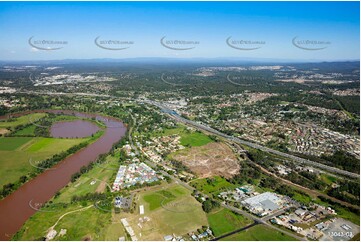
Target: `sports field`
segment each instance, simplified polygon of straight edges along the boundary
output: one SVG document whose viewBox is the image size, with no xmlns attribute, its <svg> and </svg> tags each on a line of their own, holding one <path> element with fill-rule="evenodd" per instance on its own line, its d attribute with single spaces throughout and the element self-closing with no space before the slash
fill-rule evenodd
<svg viewBox="0 0 361 242">
<path fill-rule="evenodd" d="M 4 184 L 16 182 L 20 177 L 35 169 L 31 164 L 35 164 L 58 153 L 65 150 L 88 139 L 62 139 L 48 138 L 34 137 L 36 138 L 28 137 L 2 137 L 0 140 L 0 186 L 3 186 Z"/>
<path fill-rule="evenodd" d="M 207 214 L 208 221 L 211 228 L 213 232 L 216 237 L 233 231 L 240 228 L 244 227 L 252 223 L 252 220 L 249 219 L 241 215 L 234 213 L 228 209 L 222 208 L 221 209 Z"/>
<path fill-rule="evenodd" d="M 292 241 L 296 240 L 292 237 L 291 237 L 264 225 L 257 225 L 248 229 L 222 239 L 220 240 L 229 241 Z"/>
</svg>

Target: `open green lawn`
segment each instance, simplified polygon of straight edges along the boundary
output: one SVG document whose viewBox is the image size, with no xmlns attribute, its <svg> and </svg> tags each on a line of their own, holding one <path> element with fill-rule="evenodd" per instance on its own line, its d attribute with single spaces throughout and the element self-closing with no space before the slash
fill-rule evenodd
<svg viewBox="0 0 361 242">
<path fill-rule="evenodd" d="M 17 131 L 13 134 L 16 136 L 31 136 L 35 135 L 35 130 L 36 126 L 35 125 L 31 125 L 27 127 Z"/>
<path fill-rule="evenodd" d="M 0 138 L 0 151 L 13 151 L 20 148 L 20 147 L 29 142 L 29 141 L 33 139 L 30 137 L 4 137 Z"/>
<path fill-rule="evenodd" d="M 93 207 L 67 215 L 61 219 L 54 229 L 59 233 L 62 228 L 67 230 L 67 234 L 61 237 L 57 235 L 54 240 L 84 240 L 87 238 L 90 240 L 103 240 L 110 237 L 107 228 L 110 224 L 111 214 L 109 213 L 103 212 Z M 54 225 L 60 216 L 68 212 L 83 208 L 83 207 L 78 204 L 67 205 L 67 208 L 52 206 L 57 209 L 51 209 L 51 212 L 38 212 L 29 219 L 23 226 L 18 236 L 17 240 L 37 240 L 46 235 L 49 228 Z M 118 223 L 118 231 L 122 226 Z M 89 201 L 87 206 L 92 205 Z M 113 236 L 112 240 L 117 240 Z"/>
<path fill-rule="evenodd" d="M 0 121 L 0 128 L 8 128 L 14 127 L 20 125 L 28 124 L 29 123 L 34 122 L 39 119 L 47 115 L 44 113 L 32 113 L 34 114 L 25 115 L 14 119 L 9 121 Z"/>
<path fill-rule="evenodd" d="M 222 239 L 220 240 L 229 241 L 294 241 L 295 239 L 278 231 L 264 225 L 257 225 L 248 229 Z"/>
<path fill-rule="evenodd" d="M 83 240 L 87 238 L 93 240 L 116 240 L 120 237 L 125 236 L 124 228 L 120 222 L 120 218 L 126 218 L 133 229 L 139 240 L 163 240 L 164 235 L 174 233 L 178 235 L 183 235 L 190 231 L 194 231 L 204 225 L 208 225 L 206 216 L 202 209 L 200 204 L 190 195 L 190 191 L 176 184 L 169 184 L 164 190 L 162 186 L 152 187 L 151 190 L 141 191 L 139 195 L 139 200 L 136 198 L 137 208 L 141 204 L 145 205 L 145 215 L 140 215 L 138 210 L 133 213 L 122 212 L 117 214 L 101 211 L 93 207 L 67 215 L 53 228 L 58 232 L 62 229 L 67 229 L 67 234 L 62 237 L 57 236 L 54 240 Z M 61 191 L 61 195 L 57 198 L 53 199 L 53 203 L 48 209 L 52 212 L 38 212 L 29 219 L 23 226 L 21 230 L 13 240 L 35 240 L 40 238 L 46 234 L 48 229 L 57 221 L 59 217 L 67 212 L 82 208 L 79 204 L 68 204 L 66 207 L 60 206 L 61 202 L 68 202 L 68 198 L 73 194 L 78 194 L 74 187 L 72 182 L 68 186 Z M 186 212 L 180 213 L 167 210 L 162 207 L 150 211 L 148 203 L 143 200 L 143 196 L 158 192 L 161 191 L 166 191 L 172 194 L 176 198 L 171 202 L 176 202 L 179 204 L 186 204 L 194 209 L 190 212 Z M 85 173 L 80 177 L 79 181 L 90 175 L 101 179 L 102 176 L 108 177 L 108 174 L 99 175 L 99 170 L 93 170 L 89 173 Z M 143 228 L 138 227 L 139 219 L 145 216 L 151 219 L 148 223 L 143 223 Z M 110 168 L 115 165 L 112 160 L 102 168 Z M 85 191 L 81 184 L 78 188 Z M 91 205 L 89 201 L 84 207 Z M 100 169 L 98 166 L 93 169 Z M 141 238 L 138 234 L 142 234 Z M 78 184 L 78 181 L 73 184 Z"/>
<path fill-rule="evenodd" d="M 320 173 L 321 180 L 328 184 L 328 185 L 332 185 L 330 184 L 337 182 L 338 179 L 336 177 L 326 174 L 322 173 L 321 175 Z"/>
<path fill-rule="evenodd" d="M 214 193 L 218 193 L 222 191 L 223 190 L 229 189 L 232 190 L 238 186 L 230 183 L 224 178 L 217 176 L 215 176 L 211 182 L 207 182 L 207 180 L 206 178 L 198 179 L 191 181 L 190 184 L 198 190 L 208 194 Z"/>
<path fill-rule="evenodd" d="M 207 214 L 208 221 L 211 228 L 215 236 L 219 236 L 235 230 L 246 226 L 247 225 L 252 223 L 252 220 L 249 219 L 224 208 L 220 208 L 222 209 Z"/>
<path fill-rule="evenodd" d="M 201 132 L 197 131 L 193 131 L 187 130 L 185 126 L 181 125 L 177 127 L 172 129 L 165 129 L 163 133 L 157 133 L 153 135 L 158 136 L 167 136 L 176 134 L 180 136 L 181 137 L 180 142 L 181 145 L 186 146 L 193 146 L 191 147 L 205 145 L 213 141 L 208 136 Z"/>
<path fill-rule="evenodd" d="M 196 146 L 200 146 L 205 145 L 213 141 L 206 135 L 200 132 L 193 132 L 193 133 L 182 135 L 180 141 L 181 145 L 186 146 L 192 146 L 192 147 Z"/>
<path fill-rule="evenodd" d="M 17 240 L 35 240 L 46 234 L 47 229 L 53 225 L 59 217 L 67 212 L 76 210 L 93 204 L 92 202 L 88 202 L 82 206 L 79 204 L 70 204 L 72 195 L 84 195 L 90 192 L 94 192 L 103 187 L 103 184 L 109 184 L 113 183 L 110 179 L 117 171 L 119 164 L 117 157 L 107 156 L 105 162 L 99 165 L 95 165 L 93 169 L 87 173 L 83 174 L 76 182 L 70 183 L 60 191 L 61 194 L 57 197 L 52 199 L 52 205 L 45 209 L 52 212 L 38 212 L 34 215 L 24 224 Z M 107 212 L 101 211 L 93 207 L 82 211 L 76 212 L 68 215 L 63 218 L 54 229 L 59 233 L 60 229 L 67 229 L 67 234 L 62 237 L 57 236 L 54 240 L 82 240 L 89 238 L 92 240 L 118 240 L 119 237 L 126 236 L 124 229 L 117 218 L 117 221 L 112 220 L 112 214 Z M 89 185 L 92 180 L 96 180 L 95 185 Z M 65 208 L 60 204 L 68 204 Z M 105 191 L 100 189 L 99 192 Z"/>
<path fill-rule="evenodd" d="M 307 205 L 308 204 L 312 201 L 312 198 L 310 196 L 296 192 L 293 193 L 295 194 L 291 197 L 294 199 L 295 199 L 295 200 Z"/>
<path fill-rule="evenodd" d="M 37 137 L 33 138 L 29 137 L 4 137 L 0 139 L 0 186 L 11 182 L 15 182 L 22 176 L 35 169 L 30 163 L 29 159 L 33 165 L 53 155 L 65 150 L 88 139 L 66 139 L 44 138 Z"/>
<path fill-rule="evenodd" d="M 180 185 L 174 184 L 165 186 L 159 186 L 159 188 L 154 190 L 142 192 L 139 196 L 139 200 L 137 203 L 137 208 L 140 205 L 144 205 L 145 214 L 140 216 L 148 216 L 151 220 L 148 225 L 144 226 L 142 229 L 137 226 L 139 214 L 139 210 L 137 213 L 138 215 L 129 219 L 129 221 L 136 233 L 142 233 L 142 240 L 163 240 L 163 236 L 174 233 L 177 235 L 182 235 L 208 225 L 206 214 L 202 209 L 201 204 L 192 197 L 190 191 Z M 165 197 L 166 199 L 161 207 L 161 203 Z"/>
<path fill-rule="evenodd" d="M 176 188 L 172 188 L 164 190 L 160 190 L 143 196 L 144 201 L 148 203 L 150 211 L 154 210 L 158 208 L 163 204 L 164 205 L 170 202 L 175 200 L 178 197 L 186 194 L 186 192 L 178 187 L 174 187 Z"/>
</svg>

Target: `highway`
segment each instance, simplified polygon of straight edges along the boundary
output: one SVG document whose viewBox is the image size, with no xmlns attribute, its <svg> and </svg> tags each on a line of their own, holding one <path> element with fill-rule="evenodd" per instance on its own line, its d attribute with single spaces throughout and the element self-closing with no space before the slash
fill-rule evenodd
<svg viewBox="0 0 361 242">
<path fill-rule="evenodd" d="M 178 121 L 195 127 L 202 130 L 213 134 L 221 137 L 229 141 L 248 146 L 266 152 L 274 154 L 290 159 L 299 163 L 301 163 L 324 170 L 341 175 L 353 178 L 359 179 L 361 175 L 354 173 L 350 172 L 337 168 L 329 166 L 289 154 L 276 150 L 254 143 L 231 136 L 225 134 L 207 126 L 198 123 L 184 118 L 180 116 L 175 112 L 166 106 L 158 102 L 150 100 L 143 100 L 143 102 L 152 105 L 156 106 L 165 112 L 169 114 L 169 116 Z"/>
<path fill-rule="evenodd" d="M 214 134 L 222 137 L 234 142 L 237 142 L 238 139 L 224 134 L 220 132 L 208 127 L 194 122 L 183 118 L 178 115 L 172 110 L 164 106 L 159 103 L 149 100 L 136 99 L 136 100 L 125 98 L 123 99 L 130 101 L 135 101 L 139 103 L 145 103 L 161 108 L 165 112 L 166 112 L 173 118 L 179 121 Z M 295 234 L 279 228 L 267 222 L 264 218 L 260 218 L 240 209 L 222 203 L 221 206 L 243 215 L 251 219 L 256 223 L 265 225 L 290 236 L 298 240 L 307 240 L 306 238 L 295 235 Z M 113 98 L 120 99 L 118 97 L 107 95 L 76 93 L 53 93 L 45 92 L 47 93 L 31 92 L 21 92 L 23 93 L 55 95 L 76 95 L 93 96 L 97 96 Z M 176 183 L 182 186 L 191 191 L 195 189 L 187 183 L 186 183 L 162 170 L 160 170 L 161 173 L 168 176 Z M 132 147 L 138 155 L 141 153 L 145 155 L 148 158 L 146 154 L 135 145 L 134 144 L 131 135 L 133 130 L 133 126 L 129 133 L 129 140 Z M 150 167 L 155 168 L 157 165 L 148 159 L 144 162 L 146 162 Z M 249 142 L 239 140 L 246 143 L 240 143 L 245 144 L 253 147 L 254 144 Z M 132 116 L 133 121 L 136 128 L 136 119 Z M 200 194 L 207 198 L 208 196 L 204 194 Z"/>
<path fill-rule="evenodd" d="M 63 93 L 41 92 L 37 92 L 29 91 L 27 92 L 20 92 L 18 93 L 36 94 L 59 95 L 70 95 L 93 96 L 106 97 L 125 100 L 130 101 L 134 101 L 140 103 L 145 103 L 154 106 L 158 107 L 166 113 L 168 113 L 170 117 L 180 122 L 190 125 L 228 140 L 229 141 L 248 146 L 263 151 L 281 156 L 292 160 L 296 162 L 301 163 L 333 173 L 352 178 L 360 179 L 360 174 L 354 173 L 337 168 L 319 163 L 306 159 L 302 158 L 276 150 L 254 143 L 231 136 L 225 134 L 207 126 L 198 123 L 184 118 L 178 115 L 176 112 L 165 105 L 158 102 L 147 99 L 120 98 L 115 96 L 99 94 L 83 93 Z"/>
<path fill-rule="evenodd" d="M 249 228 L 258 224 L 262 224 L 271 228 L 277 230 L 294 238 L 297 240 L 308 240 L 303 237 L 298 236 L 295 234 L 285 230 L 283 230 L 267 222 L 268 220 L 272 215 L 265 217 L 268 219 L 258 217 L 245 211 L 221 202 L 221 206 L 231 210 L 248 218 L 254 221 L 254 223 L 246 226 L 230 233 L 226 235 L 221 236 L 213 240 L 217 240 L 238 232 L 245 230 Z M 136 127 L 137 130 L 136 119 L 132 116 L 134 122 L 132 127 L 129 132 L 129 138 L 131 147 L 136 151 L 138 155 L 143 154 L 146 158 L 145 163 L 154 169 L 160 172 L 163 176 L 167 176 L 171 178 L 174 182 L 193 192 L 195 188 L 175 177 L 169 174 L 163 170 L 156 169 L 157 164 L 152 161 L 145 152 L 141 149 L 139 150 L 137 146 L 133 144 L 132 135 L 133 127 Z M 210 198 L 206 195 L 199 191 L 197 192 L 206 198 Z M 285 211 L 283 210 L 276 213 L 278 214 Z"/>
</svg>

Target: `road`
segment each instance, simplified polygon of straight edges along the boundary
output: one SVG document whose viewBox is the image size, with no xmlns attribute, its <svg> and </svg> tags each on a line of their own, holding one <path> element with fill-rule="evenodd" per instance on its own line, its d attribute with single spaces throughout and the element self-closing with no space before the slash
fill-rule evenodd
<svg viewBox="0 0 361 242">
<path fill-rule="evenodd" d="M 258 167 L 261 171 L 269 175 L 281 180 L 284 183 L 297 188 L 301 190 L 307 194 L 311 194 L 315 196 L 321 196 L 328 199 L 345 206 L 354 208 L 359 209 L 359 206 L 355 204 L 353 204 L 340 200 L 336 198 L 320 192 L 316 190 L 312 190 L 308 188 L 292 182 L 288 180 L 278 176 L 271 172 L 266 169 L 258 164 L 257 164 L 253 162 L 251 163 Z"/>
<path fill-rule="evenodd" d="M 172 110 L 168 108 L 164 107 L 160 104 L 156 102 L 148 100 L 133 100 L 125 98 L 127 100 L 136 101 L 140 103 L 146 103 L 160 108 L 164 111 L 170 114 L 170 116 L 181 122 L 194 126 L 227 139 L 233 140 L 234 138 L 208 127 L 180 117 Z M 244 216 L 249 218 L 257 223 L 263 224 L 270 227 L 275 230 L 279 231 L 292 237 L 298 240 L 307 240 L 304 238 L 296 235 L 290 232 L 281 229 L 273 225 L 268 223 L 260 218 L 253 215 L 237 208 L 222 203 L 222 206 Z M 118 97 L 106 95 L 93 94 L 83 93 L 65 93 L 35 92 L 21 92 L 23 93 L 40 94 L 44 94 L 51 95 L 49 94 L 58 95 L 73 95 L 96 96 L 114 98 L 120 99 Z M 194 191 L 196 189 L 186 183 L 162 170 L 160 172 L 164 175 L 169 176 L 176 183 L 181 185 L 190 191 Z M 138 148 L 133 142 L 131 135 L 133 128 L 129 132 L 129 137 L 131 146 L 136 152 L 141 152 L 148 158 L 146 154 L 141 150 L 139 151 Z M 155 168 L 157 164 L 148 159 L 145 162 L 151 167 Z M 132 117 L 135 125 L 136 120 Z M 207 195 L 201 194 L 203 196 L 207 198 Z"/>
<path fill-rule="evenodd" d="M 169 115 L 169 116 L 178 121 L 192 126 L 202 130 L 213 134 L 221 137 L 229 141 L 248 146 L 266 152 L 274 154 L 290 159 L 299 163 L 307 164 L 307 165 L 322 169 L 322 170 L 326 170 L 330 172 L 353 178 L 360 178 L 359 174 L 354 173 L 326 165 L 302 158 L 273 149 L 254 143 L 231 136 L 225 134 L 207 126 L 184 118 L 179 116 L 175 111 L 160 103 L 150 100 L 143 100 L 143 102 L 152 105 L 156 106 Z"/>
<path fill-rule="evenodd" d="M 240 209 L 222 203 L 221 206 L 231 210 L 248 218 L 254 221 L 254 223 L 250 225 L 244 227 L 235 231 L 230 232 L 229 236 L 230 235 L 249 228 L 255 225 L 259 224 L 263 224 L 290 236 L 298 240 L 306 240 L 306 239 L 298 236 L 290 232 L 281 229 L 271 224 L 267 223 L 267 220 L 260 218 Z M 180 185 L 193 192 L 195 188 L 175 177 L 162 170 L 158 170 L 163 176 L 167 176 L 171 178 L 174 182 Z M 146 164 L 153 168 L 156 168 L 157 164 L 150 160 L 147 154 L 140 149 L 140 152 L 147 158 L 145 161 Z M 131 135 L 133 128 L 131 128 L 129 132 L 129 135 L 130 143 L 133 149 L 138 151 L 138 147 L 135 146 L 132 139 Z M 216 240 L 228 236 L 228 234 L 215 239 L 213 240 Z M 208 196 L 199 192 L 203 197 L 208 198 L 210 198 Z M 136 125 L 135 121 L 137 120 L 133 119 L 134 123 L 134 127 Z"/>
<path fill-rule="evenodd" d="M 302 240 L 304 241 L 308 240 L 304 237 L 297 236 L 297 235 L 291 232 L 289 232 L 286 230 L 284 230 L 273 225 L 266 222 L 268 221 L 263 218 L 260 218 L 254 215 L 247 213 L 247 212 L 229 205 L 223 204 L 223 207 L 227 208 L 239 214 L 241 214 L 247 217 L 252 219 L 256 222 L 270 227 L 273 229 L 285 234 L 294 238 L 298 240 Z M 272 218 L 272 215 L 271 216 Z"/>
<path fill-rule="evenodd" d="M 28 92 L 24 92 L 18 92 L 21 93 L 31 94 L 62 95 L 76 95 L 106 97 L 118 99 L 131 101 L 135 101 L 139 103 L 144 103 L 158 107 L 166 113 L 168 113 L 170 117 L 178 121 L 195 127 L 202 130 L 213 134 L 221 137 L 229 141 L 248 146 L 263 151 L 281 156 L 290 159 L 299 163 L 307 164 L 308 165 L 314 167 L 337 174 L 353 178 L 359 179 L 361 175 L 354 173 L 337 168 L 319 163 L 306 159 L 302 158 L 276 150 L 248 141 L 240 139 L 236 137 L 230 136 L 216 130 L 207 126 L 184 118 L 179 116 L 175 111 L 169 108 L 165 105 L 158 102 L 147 99 L 120 98 L 120 97 L 103 94 L 81 93 L 64 93 L 42 92 L 34 92 L 32 91 Z"/>
<path fill-rule="evenodd" d="M 220 240 L 220 239 L 225 238 L 232 235 L 248 229 L 258 224 L 259 223 L 255 222 L 251 224 L 239 229 L 233 231 L 225 234 L 221 236 L 219 236 L 211 240 L 211 241 L 215 241 Z"/>
</svg>

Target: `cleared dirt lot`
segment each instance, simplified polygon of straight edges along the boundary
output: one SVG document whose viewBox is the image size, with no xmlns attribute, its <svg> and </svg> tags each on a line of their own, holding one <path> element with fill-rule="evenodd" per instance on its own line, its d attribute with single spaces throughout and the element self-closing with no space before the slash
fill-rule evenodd
<svg viewBox="0 0 361 242">
<path fill-rule="evenodd" d="M 222 143 L 213 142 L 199 147 L 194 147 L 187 149 L 179 151 L 171 155 L 171 158 L 181 162 L 192 170 L 196 174 L 200 177 L 203 178 L 209 177 L 217 175 L 222 176 L 228 178 L 233 176 L 237 174 L 240 168 L 237 159 L 230 148 L 226 144 Z"/>
<path fill-rule="evenodd" d="M 4 128 L 0 128 L 0 135 L 3 135 L 9 132 L 10 131 Z"/>
</svg>

